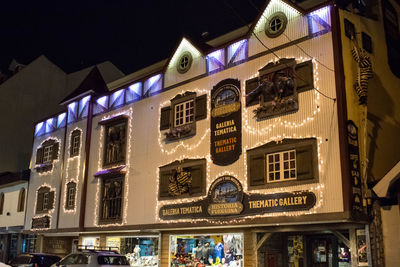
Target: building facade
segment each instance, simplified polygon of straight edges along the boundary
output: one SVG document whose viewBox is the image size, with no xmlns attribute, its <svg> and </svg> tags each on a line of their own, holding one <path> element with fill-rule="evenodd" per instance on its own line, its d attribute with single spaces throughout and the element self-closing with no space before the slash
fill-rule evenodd
<svg viewBox="0 0 400 267">
<path fill-rule="evenodd" d="M 29 170 L 18 173 L 1 173 L 0 176 L 0 262 L 7 262 L 20 253 L 24 252 L 35 251 L 34 236 L 24 234 L 23 232 L 25 219 L 27 192 L 28 192 L 28 183 L 30 174 Z"/>
<path fill-rule="evenodd" d="M 168 59 L 107 85 L 97 73 L 91 73 L 74 92 L 63 101 L 66 111 L 36 124 L 31 166 L 32 174 L 28 197 L 29 208 L 26 215 L 25 230 L 38 236 L 38 250 L 64 255 L 74 250 L 78 244 L 87 248 L 113 248 L 126 255 L 133 266 L 303 266 L 368 266 L 371 262 L 368 246 L 368 229 L 362 171 L 358 159 L 365 149 L 359 145 L 358 121 L 346 113 L 352 106 L 346 97 L 349 89 L 344 82 L 344 69 L 348 67 L 344 53 L 345 41 L 341 31 L 344 12 L 329 4 L 305 9 L 284 1 L 269 0 L 252 25 L 203 44 L 198 44 L 184 36 Z"/>
</svg>

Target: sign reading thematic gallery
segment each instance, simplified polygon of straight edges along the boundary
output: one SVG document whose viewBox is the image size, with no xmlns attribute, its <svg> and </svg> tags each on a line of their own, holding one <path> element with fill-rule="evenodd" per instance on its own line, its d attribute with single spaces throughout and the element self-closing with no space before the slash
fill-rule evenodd
<svg viewBox="0 0 400 267">
<path fill-rule="evenodd" d="M 241 217 L 266 213 L 295 211 L 308 210 L 315 206 L 316 200 L 315 193 L 307 191 L 288 192 L 273 194 L 253 194 L 249 195 L 243 192 L 242 184 L 233 176 L 226 175 L 218 178 L 212 183 L 208 192 L 207 198 L 195 202 L 178 204 L 166 205 L 160 208 L 159 213 L 160 218 L 164 220 L 169 220 L 191 218 L 228 219 L 234 217 Z"/>
<path fill-rule="evenodd" d="M 211 156 L 214 164 L 224 166 L 231 164 L 239 158 L 242 151 L 241 144 L 242 146 L 241 128 L 242 124 L 241 119 L 240 85 L 240 81 L 235 79 L 225 79 L 217 84 L 211 91 Z"/>
</svg>

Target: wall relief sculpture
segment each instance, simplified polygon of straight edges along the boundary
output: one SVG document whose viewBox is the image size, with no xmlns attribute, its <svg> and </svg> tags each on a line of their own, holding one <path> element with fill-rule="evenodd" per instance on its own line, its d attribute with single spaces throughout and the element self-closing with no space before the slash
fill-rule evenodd
<svg viewBox="0 0 400 267">
<path fill-rule="evenodd" d="M 259 107 L 254 110 L 255 117 L 259 120 L 264 119 L 288 112 L 296 112 L 298 109 L 298 98 L 295 74 L 296 63 L 295 59 L 288 59 L 284 58 L 275 63 L 268 63 L 266 66 L 259 70 L 259 77 L 257 78 L 246 81 L 246 107 L 258 99 Z"/>
<path fill-rule="evenodd" d="M 179 166 L 174 170 L 173 170 L 169 179 L 168 191 L 170 196 L 179 196 L 186 193 L 190 193 L 190 191 L 192 184 L 192 178 L 190 170 L 190 168 L 183 168 Z"/>
</svg>

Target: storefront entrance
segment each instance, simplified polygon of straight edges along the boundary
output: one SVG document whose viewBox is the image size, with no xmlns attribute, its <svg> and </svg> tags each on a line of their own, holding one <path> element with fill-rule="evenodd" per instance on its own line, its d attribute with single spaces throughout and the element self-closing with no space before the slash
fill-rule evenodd
<svg viewBox="0 0 400 267">
<path fill-rule="evenodd" d="M 265 236 L 265 241 L 258 251 L 258 266 L 267 267 L 337 267 L 347 267 L 351 266 L 350 259 L 350 252 L 348 248 L 338 241 L 337 237 L 332 234 L 327 234 L 309 233 L 305 234 L 299 233 L 260 233 L 258 236 L 258 242 Z"/>
<path fill-rule="evenodd" d="M 332 235 L 318 235 L 314 236 L 307 236 L 307 266 L 314 267 L 325 267 L 338 266 L 338 246 L 337 239 Z"/>
</svg>

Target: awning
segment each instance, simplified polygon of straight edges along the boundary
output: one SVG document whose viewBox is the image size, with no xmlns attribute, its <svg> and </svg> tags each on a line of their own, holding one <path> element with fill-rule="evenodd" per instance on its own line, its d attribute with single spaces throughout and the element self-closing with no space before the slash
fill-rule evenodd
<svg viewBox="0 0 400 267">
<path fill-rule="evenodd" d="M 389 197 L 389 195 L 390 187 L 396 183 L 400 178 L 400 161 L 373 187 L 373 191 L 381 198 L 385 198 Z"/>
<path fill-rule="evenodd" d="M 94 177 L 99 177 L 108 176 L 124 174 L 126 173 L 125 167 L 127 166 L 125 165 L 123 165 L 118 167 L 107 169 L 105 169 L 101 170 L 94 174 Z"/>
</svg>

